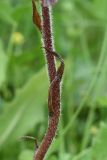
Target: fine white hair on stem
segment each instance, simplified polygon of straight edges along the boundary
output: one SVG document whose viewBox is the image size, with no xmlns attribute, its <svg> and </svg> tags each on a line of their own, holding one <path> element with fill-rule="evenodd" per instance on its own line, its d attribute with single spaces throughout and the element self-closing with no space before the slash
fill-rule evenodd
<svg viewBox="0 0 107 160">
<path fill-rule="evenodd" d="M 53 19 L 52 10 L 51 6 L 49 7 L 47 8 L 49 8 L 50 20 L 50 26 L 51 34 L 51 38 L 52 46 L 53 50 L 55 50 L 54 41 L 53 33 L 54 35 L 53 30 L 53 22 L 52 24 Z M 41 42 L 42 40 L 42 45 L 44 48 L 44 41 L 42 37 Z M 43 24 L 42 23 L 42 25 L 43 25 Z M 44 52 L 44 49 L 43 50 Z"/>
<path fill-rule="evenodd" d="M 57 1 L 58 0 L 42 0 L 43 6 L 45 7 L 54 5 Z"/>
<path fill-rule="evenodd" d="M 53 18 L 52 11 L 52 7 L 49 7 L 50 20 L 50 25 L 51 23 L 50 28 L 51 26 L 51 30 L 52 36 L 51 34 L 52 44 L 53 50 L 55 50 L 54 42 L 54 38 L 53 27 Z"/>
</svg>

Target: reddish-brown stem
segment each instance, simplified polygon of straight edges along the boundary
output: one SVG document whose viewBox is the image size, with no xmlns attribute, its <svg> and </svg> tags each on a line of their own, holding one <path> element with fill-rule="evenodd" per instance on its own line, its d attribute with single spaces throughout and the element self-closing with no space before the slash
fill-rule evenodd
<svg viewBox="0 0 107 160">
<path fill-rule="evenodd" d="M 34 160 L 43 160 L 47 151 L 49 147 L 52 142 L 52 141 L 55 136 L 55 135 L 57 128 L 59 120 L 60 112 L 60 103 L 59 98 L 60 98 L 58 94 L 56 93 L 59 93 L 59 86 L 56 80 L 56 83 L 53 84 L 52 88 L 56 87 L 57 88 L 50 96 L 55 96 L 55 99 L 57 100 L 53 101 L 53 105 L 55 108 L 54 107 L 54 112 L 52 112 L 51 116 L 49 116 L 48 128 L 46 133 L 41 144 L 35 153 L 35 157 Z M 49 97 L 50 100 L 51 97 Z"/>
<path fill-rule="evenodd" d="M 48 123 L 48 127 L 45 135 L 42 141 L 42 142 L 37 150 L 35 151 L 34 160 L 43 160 L 48 149 L 51 144 L 56 132 L 59 120 L 60 114 L 60 84 L 63 72 L 64 67 L 63 63 L 64 64 L 61 59 L 57 54 L 58 53 L 52 52 L 54 51 L 52 39 L 51 25 L 50 18 L 50 12 L 48 7 L 46 7 L 42 6 L 42 32 L 43 44 L 45 51 L 47 64 L 49 77 L 50 81 L 49 95 L 48 100 L 49 118 Z M 55 57 L 61 60 L 61 64 L 59 68 L 57 72 L 56 70 L 54 57 Z"/>
<path fill-rule="evenodd" d="M 51 24 L 50 16 L 50 12 L 48 7 L 43 7 L 42 5 L 42 31 L 43 41 L 45 48 L 48 48 L 50 50 L 54 50 L 53 47 L 53 41 L 52 37 Z M 49 75 L 50 81 L 51 83 L 54 78 L 56 73 L 54 58 L 54 55 L 51 54 L 45 49 L 47 64 Z"/>
</svg>

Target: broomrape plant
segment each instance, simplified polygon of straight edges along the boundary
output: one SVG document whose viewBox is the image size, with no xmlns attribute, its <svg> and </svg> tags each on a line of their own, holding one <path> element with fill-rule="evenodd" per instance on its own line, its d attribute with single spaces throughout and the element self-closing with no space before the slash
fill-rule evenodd
<svg viewBox="0 0 107 160">
<path fill-rule="evenodd" d="M 48 98 L 48 108 L 49 114 L 48 123 L 48 127 L 40 146 L 38 146 L 36 140 L 34 139 L 36 143 L 36 147 L 34 156 L 34 160 L 43 160 L 45 156 L 45 155 L 49 148 L 51 144 L 53 139 L 55 136 L 58 125 L 60 114 L 60 86 L 64 70 L 64 62 L 62 58 L 57 54 L 54 48 L 53 41 L 52 29 L 51 22 L 51 18 L 50 9 L 56 2 L 56 0 L 41 0 L 40 3 L 42 11 L 42 15 L 40 16 L 38 13 L 35 2 L 36 1 L 32 0 L 33 12 L 33 21 L 35 25 L 36 25 L 40 32 L 43 40 L 43 44 L 42 48 L 44 49 L 44 53 L 46 58 L 46 62 L 48 70 L 48 72 L 50 83 Z M 60 65 L 57 69 L 55 65 L 55 60 L 57 59 L 60 61 Z M 25 137 L 28 138 L 30 137 Z M 31 138 L 33 139 L 32 136 Z"/>
</svg>

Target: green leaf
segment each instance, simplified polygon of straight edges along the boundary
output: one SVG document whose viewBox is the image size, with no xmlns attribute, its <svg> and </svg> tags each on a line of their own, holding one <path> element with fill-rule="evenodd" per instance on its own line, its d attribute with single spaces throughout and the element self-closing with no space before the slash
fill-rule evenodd
<svg viewBox="0 0 107 160">
<path fill-rule="evenodd" d="M 96 160 L 107 160 L 107 125 L 105 124 L 101 124 L 101 128 L 97 136 L 93 142 L 92 151 L 92 158 Z"/>
<path fill-rule="evenodd" d="M 99 97 L 98 96 L 97 101 L 98 106 L 103 107 L 107 107 L 107 97 L 105 96 L 101 96 L 103 97 Z"/>
<path fill-rule="evenodd" d="M 78 155 L 73 158 L 73 160 L 92 160 L 91 157 L 91 149 L 86 149 L 88 150 L 85 150 Z"/>
<path fill-rule="evenodd" d="M 71 160 L 72 159 L 70 153 L 64 153 L 60 156 L 62 157 L 61 160 Z"/>
<path fill-rule="evenodd" d="M 96 13 L 100 18 L 105 19 L 107 20 L 106 14 L 107 8 L 107 0 L 101 0 L 103 1 L 99 0 L 95 0 L 94 5 L 94 9 L 96 12 Z"/>
<path fill-rule="evenodd" d="M 24 152 L 23 150 L 19 156 L 19 159 L 17 160 L 28 160 L 33 159 L 34 153 L 32 150 L 24 150 Z"/>
<path fill-rule="evenodd" d="M 43 110 L 43 106 L 47 99 L 47 85 L 46 72 L 43 70 L 42 70 L 31 78 L 29 81 L 25 86 L 25 87 L 18 91 L 15 98 L 11 103 L 4 106 L 5 109 L 3 113 L 0 118 L 0 147 L 1 147 L 8 142 L 8 143 L 11 143 L 17 140 L 17 139 L 25 134 L 31 129 L 39 122 L 44 120 Z M 8 138 L 8 141 L 7 140 Z"/>
<path fill-rule="evenodd" d="M 23 18 L 23 19 L 27 17 L 26 16 L 27 14 L 28 16 L 31 11 L 31 6 L 30 5 L 26 3 L 27 4 L 20 3 L 20 5 L 16 5 L 18 6 L 14 8 L 12 13 L 13 17 L 17 22 L 21 20 Z M 23 14 L 24 18 L 22 17 Z"/>
<path fill-rule="evenodd" d="M 10 5 L 9 1 L 3 0 L 5 1 L 1 0 L 3 1 L 0 1 L 0 19 L 1 19 L 7 23 L 11 24 L 12 25 L 16 24 L 15 23 L 15 22 L 12 17 L 12 11 L 13 7 Z"/>
</svg>

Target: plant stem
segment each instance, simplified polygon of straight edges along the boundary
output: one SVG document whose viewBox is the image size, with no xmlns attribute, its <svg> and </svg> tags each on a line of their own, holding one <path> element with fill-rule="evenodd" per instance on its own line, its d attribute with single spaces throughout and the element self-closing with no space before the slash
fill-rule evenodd
<svg viewBox="0 0 107 160">
<path fill-rule="evenodd" d="M 43 7 L 42 5 L 42 30 L 43 42 L 45 47 L 46 48 L 51 51 L 52 51 L 54 50 L 53 45 L 52 29 L 51 26 L 52 28 L 51 21 L 51 16 L 49 7 Z M 55 66 L 54 55 L 49 53 L 46 49 L 45 50 L 47 63 L 48 65 L 48 70 L 50 81 L 51 83 L 54 78 L 55 78 L 56 72 Z"/>
<path fill-rule="evenodd" d="M 45 156 L 45 155 L 49 148 L 51 144 L 53 139 L 55 136 L 59 120 L 60 114 L 60 84 L 64 68 L 64 64 L 62 59 L 57 55 L 58 54 L 52 51 L 54 51 L 53 44 L 52 33 L 51 29 L 50 12 L 49 7 L 46 7 L 42 6 L 42 30 L 43 46 L 45 49 L 46 58 L 48 70 L 49 80 L 50 78 L 50 84 L 48 102 L 48 108 L 49 112 L 48 127 L 46 133 L 43 139 L 41 144 L 37 150 L 35 151 L 34 160 L 43 160 Z M 60 60 L 61 62 L 61 64 L 57 71 L 56 70 L 54 56 Z"/>
</svg>

